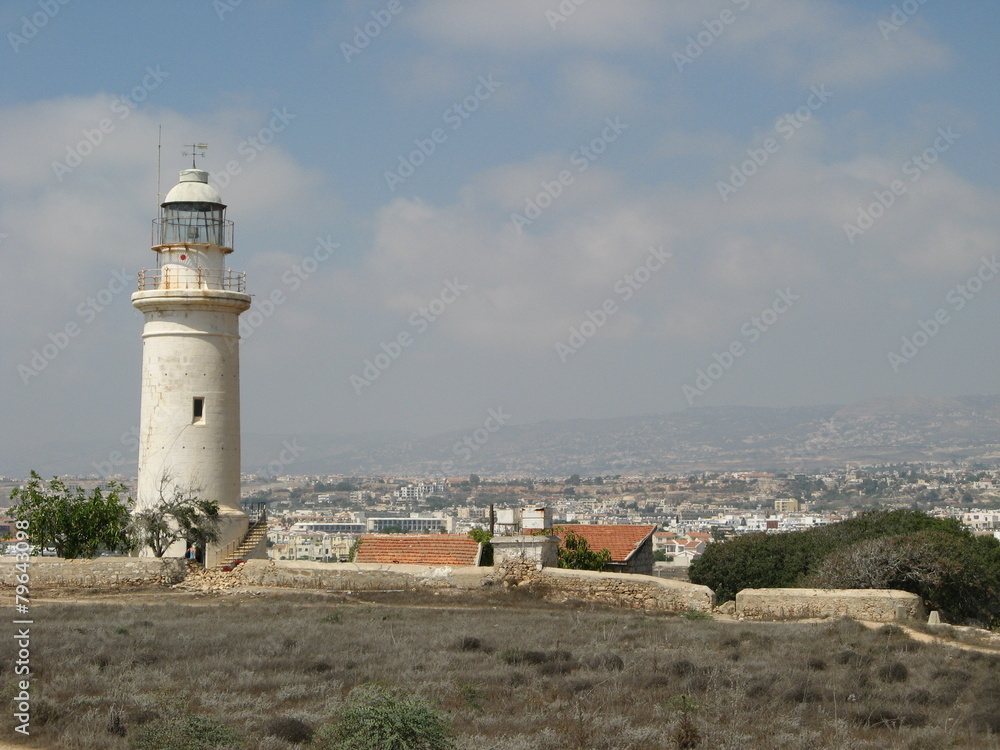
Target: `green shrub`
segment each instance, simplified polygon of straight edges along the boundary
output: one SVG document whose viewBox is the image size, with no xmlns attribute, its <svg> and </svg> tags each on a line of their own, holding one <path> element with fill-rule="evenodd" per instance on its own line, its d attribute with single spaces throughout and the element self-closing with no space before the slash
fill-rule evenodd
<svg viewBox="0 0 1000 750">
<path fill-rule="evenodd" d="M 491 540 L 493 536 L 487 529 L 475 528 L 470 531 L 468 536 L 482 545 L 482 552 L 480 562 L 480 566 L 492 566 L 494 563 L 494 552 Z"/>
<path fill-rule="evenodd" d="M 450 750 L 453 746 L 451 728 L 444 716 L 419 696 L 411 695 L 397 689 L 387 689 L 381 686 L 369 685 L 352 690 L 337 722 L 323 727 L 317 734 L 317 746 L 322 750 Z"/>
<path fill-rule="evenodd" d="M 236 744 L 239 739 L 233 731 L 208 717 L 192 714 L 182 714 L 154 721 L 140 728 L 136 733 L 133 746 L 138 750 L 217 750 L 218 747 Z"/>
<path fill-rule="evenodd" d="M 730 600 L 742 589 L 817 586 L 827 588 L 895 588 L 918 594 L 952 621 L 969 621 L 989 624 L 1000 623 L 1000 542 L 990 537 L 976 537 L 955 520 L 934 518 L 918 511 L 871 511 L 846 521 L 803 531 L 778 534 L 754 533 L 709 545 L 702 556 L 691 564 L 689 580 L 712 588 L 719 602 Z"/>
<path fill-rule="evenodd" d="M 611 553 L 606 548 L 599 551 L 591 550 L 586 539 L 576 534 L 572 531 L 556 527 L 552 531 L 561 537 L 561 543 L 558 553 L 558 567 L 568 569 L 602 571 L 611 559 Z"/>
</svg>

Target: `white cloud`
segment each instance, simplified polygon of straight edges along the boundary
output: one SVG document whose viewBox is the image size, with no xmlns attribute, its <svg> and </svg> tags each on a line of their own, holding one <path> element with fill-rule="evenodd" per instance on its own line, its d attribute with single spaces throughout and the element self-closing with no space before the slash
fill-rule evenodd
<svg viewBox="0 0 1000 750">
<path fill-rule="evenodd" d="M 594 111 L 603 111 L 621 113 L 641 106 L 644 85 L 622 66 L 612 65 L 594 58 L 568 60 L 560 66 L 558 89 L 573 107 L 587 112 Z"/>
<path fill-rule="evenodd" d="M 826 158 L 827 127 L 815 121 L 788 142 L 734 197 L 724 203 L 714 185 L 691 188 L 664 182 L 657 186 L 629 184 L 607 169 L 594 168 L 567 189 L 539 219 L 518 236 L 508 220 L 542 180 L 551 178 L 559 168 L 559 159 L 544 159 L 506 166 L 475 176 L 455 204 L 438 207 L 415 200 L 397 200 L 379 214 L 371 273 L 380 279 L 384 304 L 402 312 L 413 307 L 446 277 L 456 276 L 473 285 L 460 314 L 443 326 L 453 338 L 488 350 L 544 349 L 613 292 L 615 281 L 636 266 L 650 245 L 666 243 L 675 253 L 675 264 L 652 281 L 608 328 L 608 337 L 625 336 L 637 347 L 651 336 L 669 341 L 702 341 L 725 335 L 773 297 L 776 288 L 839 285 L 877 309 L 881 302 L 871 295 L 890 279 L 923 283 L 976 265 L 982 255 L 997 252 L 997 221 L 991 208 L 995 198 L 958 177 L 946 164 L 940 164 L 907 191 L 855 248 L 850 245 L 842 227 L 876 188 L 900 176 L 898 162 L 868 153 L 843 162 Z M 719 175 L 729 175 L 726 165 L 746 157 L 743 143 L 717 162 Z"/>
<path fill-rule="evenodd" d="M 779 78 L 796 80 L 805 86 L 820 84 L 858 86 L 874 84 L 902 74 L 913 75 L 943 69 L 951 63 L 950 50 L 927 36 L 918 18 L 886 40 L 878 27 L 879 15 L 845 10 L 843 6 L 820 0 L 719 0 L 708 2 L 655 2 L 651 0 L 608 0 L 563 4 L 577 9 L 552 27 L 545 12 L 559 10 L 559 0 L 497 0 L 487 4 L 448 0 L 420 5 L 407 19 L 421 36 L 434 44 L 438 52 L 457 51 L 517 53 L 524 56 L 548 54 L 555 50 L 610 52 L 641 50 L 663 55 L 672 71 L 674 53 L 684 54 L 692 39 L 700 50 L 695 62 L 718 56 L 747 69 L 748 61 L 757 61 L 761 70 Z M 599 93 L 605 81 L 597 80 L 595 84 Z M 698 43 L 700 33 L 707 43 Z"/>
<path fill-rule="evenodd" d="M 695 3 L 662 3 L 655 0 L 592 0 L 578 4 L 567 2 L 562 5 L 577 8 L 570 14 L 559 13 L 560 0 L 500 0 L 488 3 L 471 3 L 460 0 L 440 0 L 418 6 L 408 20 L 425 38 L 463 49 L 491 49 L 526 53 L 573 47 L 594 50 L 618 50 L 659 44 L 671 27 L 678 29 L 697 22 L 703 12 Z M 566 21 L 551 22 L 546 11 L 555 12 Z"/>
</svg>

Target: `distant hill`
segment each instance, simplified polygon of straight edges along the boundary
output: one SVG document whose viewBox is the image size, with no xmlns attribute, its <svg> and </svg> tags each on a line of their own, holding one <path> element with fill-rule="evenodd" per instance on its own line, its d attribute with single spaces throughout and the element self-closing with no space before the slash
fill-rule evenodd
<svg viewBox="0 0 1000 750">
<path fill-rule="evenodd" d="M 590 420 L 569 420 L 505 426 L 480 444 L 462 442 L 473 430 L 420 437 L 404 433 L 296 435 L 244 435 L 243 465 L 246 472 L 321 474 L 464 476 L 473 473 L 564 477 L 573 474 L 654 474 L 681 471 L 755 469 L 784 471 L 877 462 L 978 460 L 989 462 L 1000 459 L 1000 396 L 968 396 L 955 398 L 911 397 L 882 398 L 851 405 L 786 408 L 746 407 L 700 407 L 669 414 Z M 125 453 L 116 469 L 127 475 L 134 475 L 136 455 L 116 446 L 95 447 L 83 441 L 62 440 L 45 446 L 24 447 L 19 455 L 0 458 L 0 473 L 19 475 L 34 465 L 42 474 L 91 474 L 117 450 Z"/>
<path fill-rule="evenodd" d="M 471 433 L 457 432 L 422 438 L 410 436 L 384 440 L 362 440 L 348 436 L 310 436 L 297 438 L 306 449 L 289 472 L 464 476 L 470 473 L 545 476 L 660 473 L 678 471 L 748 469 L 798 470 L 855 463 L 905 461 L 1000 460 L 1000 395 L 954 398 L 883 398 L 849 406 L 824 406 L 793 408 L 717 407 L 691 409 L 671 414 L 595 420 L 569 420 L 503 427 L 473 453 L 460 442 Z M 246 470 L 266 465 L 266 456 L 244 449 Z M 272 436 L 264 442 L 272 446 L 289 437 Z"/>
</svg>

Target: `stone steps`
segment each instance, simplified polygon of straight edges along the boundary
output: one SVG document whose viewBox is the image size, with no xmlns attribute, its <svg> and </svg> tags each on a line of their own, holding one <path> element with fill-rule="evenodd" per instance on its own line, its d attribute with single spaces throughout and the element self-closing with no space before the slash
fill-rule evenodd
<svg viewBox="0 0 1000 750">
<path fill-rule="evenodd" d="M 245 559 L 245 556 L 254 550 L 266 535 L 268 530 L 266 521 L 262 520 L 251 526 L 240 545 L 224 560 L 217 567 L 231 566 L 236 560 Z"/>
</svg>

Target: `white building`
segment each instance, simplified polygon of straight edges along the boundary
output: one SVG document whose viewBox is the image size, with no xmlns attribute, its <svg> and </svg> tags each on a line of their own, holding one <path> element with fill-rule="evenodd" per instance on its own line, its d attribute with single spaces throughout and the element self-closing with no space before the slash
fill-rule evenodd
<svg viewBox="0 0 1000 750">
<path fill-rule="evenodd" d="M 962 523 L 972 529 L 978 530 L 991 529 L 1000 529 L 1000 512 L 996 512 L 975 511 L 973 512 L 967 512 L 962 515 Z"/>
<path fill-rule="evenodd" d="M 432 495 L 444 493 L 446 488 L 441 484 L 418 482 L 418 483 L 404 486 L 393 492 L 393 497 L 399 499 L 415 499 L 419 500 Z"/>
<path fill-rule="evenodd" d="M 268 551 L 268 557 L 277 560 L 307 560 L 323 562 L 338 562 L 347 560 L 352 546 L 360 535 L 320 533 L 304 533 L 303 532 L 269 532 L 268 537 L 272 544 Z"/>
<path fill-rule="evenodd" d="M 442 532 L 453 533 L 455 528 L 455 518 L 442 512 L 421 514 L 412 514 L 408 517 L 368 517 L 366 523 L 368 532 L 379 533 L 389 529 L 401 529 L 403 533 L 437 533 Z"/>
</svg>

